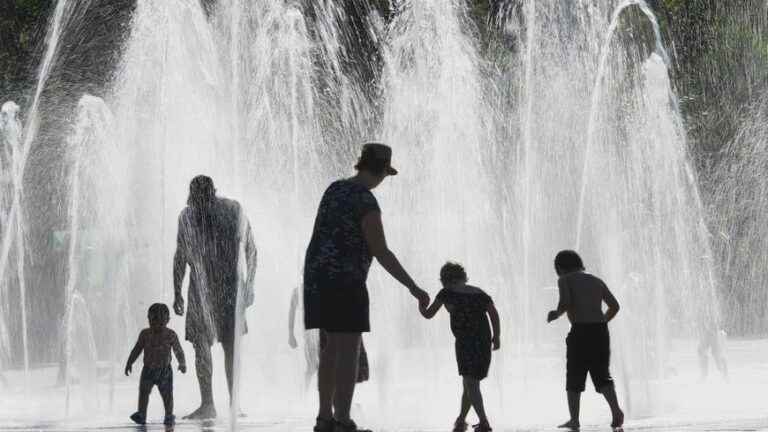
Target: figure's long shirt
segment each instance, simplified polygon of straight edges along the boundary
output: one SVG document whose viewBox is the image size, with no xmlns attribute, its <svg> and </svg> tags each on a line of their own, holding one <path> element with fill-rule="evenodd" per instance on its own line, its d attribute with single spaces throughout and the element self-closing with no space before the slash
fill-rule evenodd
<svg viewBox="0 0 768 432">
<path fill-rule="evenodd" d="M 186 324 L 186 339 L 194 343 L 198 342 L 211 344 L 216 341 L 227 342 L 234 334 L 238 292 L 240 292 L 240 314 L 243 320 L 241 333 L 247 332 L 243 310 L 253 302 L 253 279 L 256 267 L 256 250 L 250 225 L 238 202 L 230 199 L 217 198 L 203 208 L 186 207 L 179 216 L 175 266 L 188 265 L 190 270 Z"/>
</svg>

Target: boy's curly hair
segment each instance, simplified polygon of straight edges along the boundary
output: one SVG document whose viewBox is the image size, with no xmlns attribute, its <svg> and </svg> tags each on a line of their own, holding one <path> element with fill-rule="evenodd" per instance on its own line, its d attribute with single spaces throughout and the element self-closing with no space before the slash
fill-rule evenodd
<svg viewBox="0 0 768 432">
<path fill-rule="evenodd" d="M 449 262 L 443 265 L 440 271 L 440 279 L 442 283 L 446 283 L 467 282 L 468 278 L 466 272 L 464 268 L 461 264 L 454 262 Z"/>
</svg>

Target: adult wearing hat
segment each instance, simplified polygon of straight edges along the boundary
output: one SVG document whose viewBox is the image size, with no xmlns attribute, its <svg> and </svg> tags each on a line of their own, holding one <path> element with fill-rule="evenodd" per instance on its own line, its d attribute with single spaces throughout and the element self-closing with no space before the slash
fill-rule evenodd
<svg viewBox="0 0 768 432">
<path fill-rule="evenodd" d="M 373 257 L 422 304 L 426 306 L 430 296 L 418 287 L 387 246 L 382 223 L 380 207 L 371 191 L 387 177 L 399 173 L 391 165 L 392 152 L 390 147 L 379 143 L 364 144 L 354 177 L 333 182 L 324 193 L 319 206 L 311 239 L 306 252 L 304 271 L 304 316 L 306 329 L 318 329 L 325 334 L 326 344 L 321 352 L 318 376 L 319 410 L 314 432 L 353 432 L 359 430 L 349 416 L 356 380 L 362 333 L 370 331 L 368 294 L 366 280 Z"/>
</svg>

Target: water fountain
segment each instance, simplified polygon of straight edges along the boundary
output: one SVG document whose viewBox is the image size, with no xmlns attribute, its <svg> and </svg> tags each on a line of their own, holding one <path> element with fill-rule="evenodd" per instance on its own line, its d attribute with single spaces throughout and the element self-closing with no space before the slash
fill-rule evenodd
<svg viewBox="0 0 768 432">
<path fill-rule="evenodd" d="M 626 306 L 615 326 L 615 369 L 630 416 L 665 418 L 676 384 L 691 378 L 670 370 L 684 356 L 672 341 L 695 341 L 701 319 L 719 322 L 720 312 L 704 211 L 690 164 L 685 132 L 668 72 L 669 62 L 654 15 L 643 0 L 551 2 L 524 1 L 515 14 L 498 16 L 496 21 L 519 46 L 515 52 L 494 56 L 483 52 L 465 1 L 415 0 L 396 2 L 390 23 L 366 8 L 367 35 L 382 52 L 371 69 L 376 82 L 366 82 L 351 50 L 347 3 L 336 1 L 301 2 L 221 0 L 206 13 L 197 0 L 138 1 L 125 40 L 120 65 L 102 99 L 84 95 L 66 135 L 65 170 L 70 186 L 65 214 L 68 228 L 63 336 L 51 338 L 64 344 L 65 388 L 47 395 L 32 387 L 33 398 L 57 407 L 51 418 L 73 423 L 84 418 L 72 395 L 94 395 L 111 403 L 90 408 L 112 424 L 132 409 L 136 383 L 116 377 L 144 320 L 146 308 L 155 301 L 172 302 L 171 265 L 178 213 L 185 205 L 188 181 L 201 172 L 213 176 L 220 194 L 240 200 L 252 225 L 260 253 L 255 305 L 247 313 L 250 333 L 239 342 L 237 401 L 227 417 L 234 428 L 238 405 L 256 420 L 311 419 L 314 402 L 301 395 L 302 357 L 288 349 L 284 336 L 290 290 L 300 285 L 301 263 L 318 199 L 329 180 L 350 173 L 360 141 L 381 140 L 392 144 L 400 174 L 377 189 L 391 246 L 424 287 L 435 294 L 438 267 L 448 258 L 466 263 L 472 281 L 487 289 L 503 314 L 504 347 L 495 360 L 486 398 L 499 427 L 552 423 L 551 409 L 564 410 L 563 400 L 552 406 L 552 396 L 561 394 L 563 324 L 543 326 L 545 311 L 556 302 L 551 259 L 559 249 L 577 246 L 591 269 L 603 276 Z M 360 388 L 365 423 L 396 429 L 431 428 L 447 424 L 456 386 L 447 320 L 421 321 L 409 296 L 376 266 L 370 275 L 374 333 L 367 337 L 374 379 Z M 2 184 L 3 257 L 23 229 L 23 163 L 17 163 L 10 182 Z M 20 133 L 14 104 L 2 110 L 3 167 L 35 142 L 37 103 L 31 104 L 24 135 Z M 68 16 L 79 16 L 89 3 L 59 1 L 35 100 L 39 99 Z M 181 415 L 197 403 L 194 373 L 177 377 L 177 409 Z M 602 406 L 586 398 L 584 422 L 602 422 Z M 226 401 L 222 373 L 213 372 L 219 406 Z M 23 262 L 9 266 L 0 260 L 0 276 L 12 267 L 23 286 Z M 0 354 L 10 345 L 0 319 Z M 173 316 L 170 326 L 183 336 L 183 320 Z M 1 307 L 9 307 L 7 283 L 0 290 Z M 21 411 L 33 418 L 41 414 L 33 407 Z"/>
</svg>

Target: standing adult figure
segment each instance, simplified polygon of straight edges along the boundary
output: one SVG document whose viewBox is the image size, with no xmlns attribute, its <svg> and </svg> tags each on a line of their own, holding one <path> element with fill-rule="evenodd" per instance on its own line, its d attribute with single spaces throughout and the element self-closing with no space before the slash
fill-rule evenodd
<svg viewBox="0 0 768 432">
<path fill-rule="evenodd" d="M 371 191 L 387 177 L 398 173 L 391 165 L 391 147 L 377 143 L 368 143 L 363 146 L 361 155 L 355 167 L 357 174 L 351 178 L 335 181 L 326 189 L 319 206 L 311 240 L 306 252 L 304 271 L 304 316 L 306 329 L 319 329 L 326 336 L 326 344 L 320 355 L 318 378 L 319 409 L 314 432 L 353 432 L 359 430 L 350 417 L 350 410 L 355 388 L 362 333 L 370 331 L 369 312 L 369 299 L 366 282 L 373 257 L 425 307 L 429 304 L 429 295 L 417 286 L 387 245 L 383 228 L 380 207 Z"/>
<path fill-rule="evenodd" d="M 216 413 L 212 391 L 212 368 L 211 347 L 217 341 L 222 344 L 225 358 L 225 369 L 231 404 L 233 395 L 236 331 L 241 335 L 246 333 L 245 309 L 254 303 L 253 284 L 256 267 L 256 250 L 249 222 L 237 200 L 216 197 L 216 191 L 211 177 L 200 175 L 191 180 L 187 205 L 178 218 L 178 231 L 173 273 L 175 298 L 174 310 L 177 315 L 184 315 L 184 299 L 182 293 L 182 284 L 188 265 L 190 269 L 185 337 L 194 346 L 196 370 L 201 398 L 201 406 L 184 418 L 189 419 L 216 418 Z"/>
<path fill-rule="evenodd" d="M 612 412 L 612 428 L 618 428 L 623 425 L 624 415 L 619 406 L 614 383 L 609 371 L 610 357 L 610 341 L 608 323 L 615 317 L 619 310 L 619 303 L 602 280 L 586 272 L 580 256 L 572 250 L 564 250 L 557 254 L 555 260 L 555 270 L 558 276 L 559 300 L 557 309 L 549 312 L 547 320 L 551 323 L 566 312 L 571 325 L 571 329 L 566 339 L 567 349 L 567 370 L 566 387 L 570 416 L 570 420 L 558 427 L 574 430 L 579 430 L 580 395 L 585 389 L 586 376 L 588 372 L 596 390 L 604 396 Z M 601 309 L 604 301 L 608 307 L 606 313 Z"/>
</svg>

